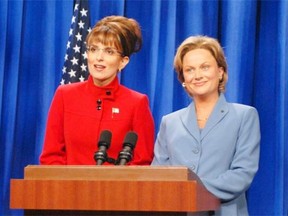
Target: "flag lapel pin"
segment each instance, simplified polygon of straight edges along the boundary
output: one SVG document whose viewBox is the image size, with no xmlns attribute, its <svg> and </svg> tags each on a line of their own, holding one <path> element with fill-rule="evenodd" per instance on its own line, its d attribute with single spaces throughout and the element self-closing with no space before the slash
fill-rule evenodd
<svg viewBox="0 0 288 216">
<path fill-rule="evenodd" d="M 118 108 L 113 107 L 112 110 L 112 119 L 114 116 L 114 114 L 119 114 L 120 113 L 120 109 Z"/>
</svg>

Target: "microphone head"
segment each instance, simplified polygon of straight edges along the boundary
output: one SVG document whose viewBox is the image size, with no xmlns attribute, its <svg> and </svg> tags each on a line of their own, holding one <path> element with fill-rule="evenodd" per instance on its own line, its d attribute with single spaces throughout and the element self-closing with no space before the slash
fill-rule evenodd
<svg viewBox="0 0 288 216">
<path fill-rule="evenodd" d="M 103 146 L 104 146 L 108 149 L 110 146 L 112 135 L 112 134 L 109 130 L 105 130 L 101 132 L 100 137 L 98 144 L 98 147 Z"/>
<path fill-rule="evenodd" d="M 138 135 L 134 132 L 131 131 L 126 134 L 123 144 L 123 150 L 119 152 L 118 158 L 116 162 L 116 165 L 124 165 L 129 162 L 130 162 L 133 157 L 133 150 L 136 144 L 138 137 Z"/>
<path fill-rule="evenodd" d="M 123 147 L 128 146 L 132 149 L 134 149 L 135 146 L 138 139 L 138 135 L 135 132 L 131 131 L 127 133 L 125 138 L 124 140 Z"/>
<path fill-rule="evenodd" d="M 96 165 L 100 165 L 107 161 L 107 155 L 106 151 L 110 146 L 112 134 L 109 130 L 105 130 L 101 132 L 100 137 L 98 143 L 98 150 L 94 155 L 94 160 L 96 161 Z"/>
</svg>

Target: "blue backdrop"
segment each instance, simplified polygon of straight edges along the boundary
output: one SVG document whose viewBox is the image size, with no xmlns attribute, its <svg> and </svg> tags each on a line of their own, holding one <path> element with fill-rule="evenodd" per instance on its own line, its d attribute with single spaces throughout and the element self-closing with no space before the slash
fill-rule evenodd
<svg viewBox="0 0 288 216">
<path fill-rule="evenodd" d="M 229 78 L 226 95 L 229 101 L 242 103 L 254 106 L 259 110 L 262 135 L 260 169 L 247 195 L 250 215 L 287 215 L 288 210 L 288 122 L 287 112 L 288 103 L 288 0 L 270 1 L 239 0 L 235 1 L 167 0 L 90 0 L 90 11 L 92 24 L 104 16 L 111 15 L 123 15 L 137 19 L 142 27 L 144 44 L 142 51 L 134 56 L 128 66 L 121 74 L 121 82 L 125 85 L 148 95 L 158 131 L 161 116 L 186 106 L 190 101 L 177 79 L 173 67 L 173 59 L 176 48 L 182 40 L 191 35 L 202 34 L 218 38 L 223 46 L 227 57 Z M 55 90 L 59 85 L 73 9 L 73 0 L 43 0 L 39 1 L 1 0 L 0 9 L 0 125 L 0 215 L 18 215 L 23 212 L 9 209 L 10 178 L 23 178 L 23 168 L 29 164 L 38 164 L 38 158 L 42 148 L 47 113 Z"/>
</svg>

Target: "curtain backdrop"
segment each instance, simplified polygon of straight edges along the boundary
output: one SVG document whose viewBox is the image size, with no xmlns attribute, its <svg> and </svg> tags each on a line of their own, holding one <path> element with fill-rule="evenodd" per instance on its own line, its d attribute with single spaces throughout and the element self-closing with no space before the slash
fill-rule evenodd
<svg viewBox="0 0 288 216">
<path fill-rule="evenodd" d="M 128 66 L 121 74 L 121 82 L 125 85 L 148 95 L 157 130 L 162 116 L 188 105 L 191 101 L 183 90 L 173 70 L 173 58 L 177 47 L 187 36 L 200 34 L 216 37 L 224 48 L 227 58 L 229 79 L 226 94 L 228 100 L 255 106 L 259 112 L 262 131 L 260 168 L 252 185 L 247 194 L 250 215 L 287 215 L 288 209 L 288 94 L 288 0 L 270 1 L 239 0 L 235 1 L 167 0 L 90 0 L 91 24 L 95 23 L 101 18 L 108 15 L 122 15 L 136 19 L 142 27 L 144 44 L 142 50 L 132 58 Z M 38 164 L 38 158 L 41 151 L 48 109 L 56 88 L 60 83 L 65 52 L 73 9 L 73 0 L 23 0 L 1 0 L 0 9 L 0 125 L 0 215 L 21 215 L 22 211 L 9 209 L 10 178 L 23 178 L 24 167 L 30 164 Z"/>
</svg>

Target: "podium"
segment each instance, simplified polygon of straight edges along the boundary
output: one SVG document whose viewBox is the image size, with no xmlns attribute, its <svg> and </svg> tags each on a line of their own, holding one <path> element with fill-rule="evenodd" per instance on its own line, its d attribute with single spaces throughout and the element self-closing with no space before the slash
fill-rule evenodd
<svg viewBox="0 0 288 216">
<path fill-rule="evenodd" d="M 119 216 L 124 215 L 188 215 L 202 215 L 206 212 L 214 211 L 219 208 L 220 202 L 217 198 L 205 189 L 197 175 L 185 167 L 147 166 L 84 166 L 80 165 L 66 166 L 50 165 L 52 166 L 40 165 L 30 165 L 24 168 L 24 179 L 11 179 L 10 190 L 10 208 L 15 209 L 24 209 L 24 215 L 115 215 Z"/>
</svg>

